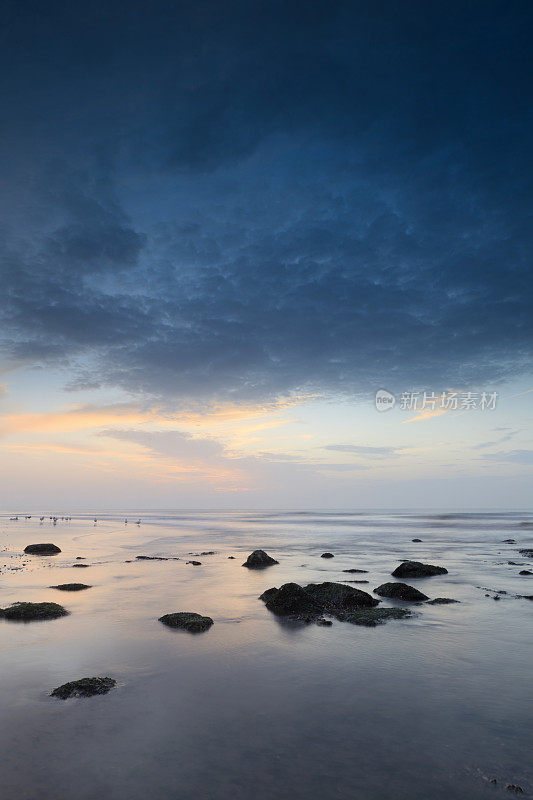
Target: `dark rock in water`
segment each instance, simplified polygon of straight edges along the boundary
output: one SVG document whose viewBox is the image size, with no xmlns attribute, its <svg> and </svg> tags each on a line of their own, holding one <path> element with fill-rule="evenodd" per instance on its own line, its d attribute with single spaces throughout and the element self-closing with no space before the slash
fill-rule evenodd
<svg viewBox="0 0 533 800">
<path fill-rule="evenodd" d="M 341 621 L 345 621 L 357 625 L 372 627 L 382 624 L 390 620 L 403 619 L 412 616 L 412 612 L 408 609 L 390 608 L 373 608 L 371 609 L 361 609 L 349 611 L 338 617 Z"/>
<path fill-rule="evenodd" d="M 163 561 L 174 560 L 180 560 L 179 557 L 160 557 L 156 556 L 138 555 L 135 560 Z"/>
<path fill-rule="evenodd" d="M 343 579 L 343 582 L 357 584 L 367 584 L 370 582 L 367 580 L 353 580 Z"/>
<path fill-rule="evenodd" d="M 509 565 L 513 565 L 520 566 L 520 564 L 519 562 L 509 561 L 506 563 Z"/>
<path fill-rule="evenodd" d="M 519 575 L 525 576 L 529 575 L 533 575 L 533 572 L 529 570 L 521 570 L 519 573 Z"/>
<path fill-rule="evenodd" d="M 28 554 L 45 555 L 55 555 L 61 552 L 61 549 L 53 543 L 40 543 L 36 544 L 30 544 L 24 548 L 24 552 Z"/>
<path fill-rule="evenodd" d="M 516 540 L 515 540 L 511 538 L 509 539 L 503 540 L 503 542 L 501 543 L 516 544 Z"/>
<path fill-rule="evenodd" d="M 450 598 L 444 598 L 438 597 L 427 601 L 427 604 L 443 605 L 448 604 L 452 604 L 461 603 L 458 600 Z"/>
<path fill-rule="evenodd" d="M 231 560 L 235 560 L 235 557 L 233 556 L 229 556 L 228 559 Z"/>
<path fill-rule="evenodd" d="M 27 602 L 18 602 L 0 611 L 0 615 L 6 619 L 16 621 L 29 621 L 53 619 L 68 615 L 69 612 L 60 605 L 52 602 L 43 602 L 39 603 Z"/>
<path fill-rule="evenodd" d="M 533 558 L 533 549 L 520 549 L 518 552 L 522 555 L 529 558 Z"/>
<path fill-rule="evenodd" d="M 48 587 L 53 588 L 58 590 L 67 591 L 80 591 L 85 589 L 92 588 L 90 585 L 86 585 L 81 583 L 69 583 L 65 584 L 62 584 Z"/>
<path fill-rule="evenodd" d="M 522 598 L 522 599 L 533 600 L 533 595 L 521 595 L 523 596 L 518 596 Z"/>
<path fill-rule="evenodd" d="M 90 678 L 86 678 L 66 683 L 54 689 L 49 695 L 64 700 L 73 697 L 90 697 L 96 695 L 107 694 L 110 690 L 116 686 L 116 680 L 108 677 L 94 677 Z"/>
<path fill-rule="evenodd" d="M 417 578 L 426 577 L 444 574 L 449 574 L 446 568 L 422 563 L 415 561 L 404 561 L 391 573 L 393 577 L 404 578 Z"/>
<path fill-rule="evenodd" d="M 335 610 L 365 607 L 372 607 L 378 605 L 379 601 L 366 592 L 343 584 L 330 582 L 326 582 L 319 584 L 310 584 L 304 587 L 306 592 L 325 610 L 331 609 Z"/>
<path fill-rule="evenodd" d="M 85 560 L 85 557 L 78 556 L 77 558 L 76 556 L 76 560 Z"/>
<path fill-rule="evenodd" d="M 204 631 L 211 627 L 214 623 L 213 619 L 207 616 L 203 616 L 194 612 L 175 612 L 163 616 L 158 620 L 169 627 L 184 629 L 189 632 L 195 633 Z"/>
<path fill-rule="evenodd" d="M 380 596 L 395 599 L 407 601 L 419 601 L 428 600 L 428 597 L 415 588 L 403 583 L 398 583 L 388 582 L 374 589 L 374 592 Z"/>
<path fill-rule="evenodd" d="M 500 596 L 499 595 L 496 595 L 492 598 L 497 601 L 499 601 L 500 600 Z"/>
<path fill-rule="evenodd" d="M 522 787 L 518 785 L 512 784 L 507 784 L 506 787 L 507 790 L 512 791 L 518 794 L 524 794 L 524 791 Z"/>
<path fill-rule="evenodd" d="M 304 588 L 295 583 L 287 583 L 278 588 L 272 588 L 265 591 L 259 598 L 265 602 L 266 607 L 275 614 L 283 616 L 309 614 L 318 614 L 322 611 L 322 606 L 312 598 Z"/>
<path fill-rule="evenodd" d="M 272 558 L 264 550 L 254 550 L 248 557 L 246 561 L 242 566 L 255 569 L 260 568 L 269 567 L 267 566 L 278 564 L 279 562 Z"/>
<path fill-rule="evenodd" d="M 345 573 L 359 573 L 363 574 L 364 573 L 368 573 L 368 570 L 358 569 L 354 568 L 350 568 L 350 569 L 341 570 Z"/>
<path fill-rule="evenodd" d="M 188 564 L 189 564 L 197 566 L 197 565 L 201 565 L 202 562 L 197 561 L 193 560 L 185 562 Z"/>
<path fill-rule="evenodd" d="M 328 620 L 324 618 L 320 618 L 316 620 L 316 624 L 319 626 L 329 627 L 333 624 L 331 620 Z"/>
<path fill-rule="evenodd" d="M 419 538 L 413 538 L 412 541 L 414 543 L 420 543 L 423 541 Z"/>
<path fill-rule="evenodd" d="M 91 566 L 92 565 L 84 564 L 75 564 L 70 566 L 77 568 L 87 568 Z"/>
<path fill-rule="evenodd" d="M 321 558 L 327 558 L 325 559 L 334 558 L 334 554 L 333 554 L 329 552 L 324 552 L 326 553 L 321 554 Z"/>
<path fill-rule="evenodd" d="M 214 551 L 203 551 L 205 552 L 197 553 L 189 553 L 189 555 L 198 556 L 204 556 L 213 555 L 217 553 Z"/>
</svg>

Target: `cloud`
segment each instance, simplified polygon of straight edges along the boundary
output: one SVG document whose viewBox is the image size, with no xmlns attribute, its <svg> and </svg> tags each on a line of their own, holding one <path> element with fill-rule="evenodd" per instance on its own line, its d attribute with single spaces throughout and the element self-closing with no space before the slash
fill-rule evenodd
<svg viewBox="0 0 533 800">
<path fill-rule="evenodd" d="M 11 155 L 2 179 L 4 245 L 0 252 L 2 350 L 10 362 L 64 367 L 68 389 L 112 386 L 164 401 L 263 401 L 295 393 L 360 394 L 385 384 L 392 390 L 485 386 L 523 374 L 530 364 L 531 318 L 529 306 L 531 227 L 527 214 L 531 185 L 524 165 L 529 158 L 531 125 L 525 96 L 530 9 L 467 9 L 445 19 L 431 3 L 356 6 L 345 2 L 232 3 L 228 8 L 207 0 L 198 3 L 139 5 L 127 19 L 97 1 L 81 18 L 66 4 L 56 4 L 33 21 L 13 14 L 9 39 L 0 57 L 11 92 L 4 137 Z"/>
<path fill-rule="evenodd" d="M 517 449 L 505 452 L 501 451 L 496 453 L 488 453 L 481 456 L 485 460 L 500 463 L 513 463 L 525 465 L 529 465 L 533 464 L 533 450 L 523 449 Z"/>
<path fill-rule="evenodd" d="M 364 446 L 345 444 L 333 444 L 324 446 L 323 449 L 339 452 L 354 454 L 364 456 L 381 458 L 399 455 L 403 448 L 384 446 Z"/>
</svg>

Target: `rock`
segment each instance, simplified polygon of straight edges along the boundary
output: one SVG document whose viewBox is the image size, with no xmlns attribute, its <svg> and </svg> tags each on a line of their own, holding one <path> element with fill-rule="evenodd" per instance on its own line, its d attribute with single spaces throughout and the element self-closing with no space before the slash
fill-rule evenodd
<svg viewBox="0 0 533 800">
<path fill-rule="evenodd" d="M 266 567 L 280 563 L 272 558 L 264 550 L 254 550 L 248 557 L 246 561 L 242 566 L 255 569 Z"/>
<path fill-rule="evenodd" d="M 533 575 L 533 572 L 529 570 L 521 570 L 518 574 L 522 576 Z"/>
<path fill-rule="evenodd" d="M 264 601 L 267 608 L 274 613 L 281 616 L 296 616 L 304 614 L 319 614 L 322 608 L 320 604 L 313 599 L 304 588 L 295 583 L 287 583 L 278 588 L 272 588 L 265 591 L 259 598 Z"/>
<path fill-rule="evenodd" d="M 197 561 L 193 560 L 185 562 L 188 564 L 189 564 L 197 566 L 197 565 L 201 565 L 202 562 Z"/>
<path fill-rule="evenodd" d="M 316 624 L 320 626 L 323 626 L 328 627 L 333 625 L 332 621 L 324 618 L 320 618 L 316 620 Z"/>
<path fill-rule="evenodd" d="M 211 627 L 214 623 L 213 619 L 207 616 L 203 616 L 194 612 L 177 612 L 164 615 L 158 620 L 169 627 L 184 629 L 192 633 L 202 632 Z"/>
<path fill-rule="evenodd" d="M 30 544 L 24 548 L 24 552 L 28 554 L 45 555 L 55 555 L 61 552 L 61 549 L 53 543 L 40 543 L 36 544 Z"/>
<path fill-rule="evenodd" d="M 379 601 L 366 592 L 343 584 L 330 582 L 325 582 L 320 584 L 310 584 L 304 587 L 306 592 L 325 610 L 337 610 L 364 607 L 372 607 L 378 605 Z"/>
<path fill-rule="evenodd" d="M 233 556 L 229 556 L 228 559 L 231 560 L 235 560 L 235 557 Z"/>
<path fill-rule="evenodd" d="M 522 555 L 529 558 L 533 558 L 533 549 L 529 549 L 525 548 L 527 549 L 520 549 L 518 552 Z"/>
<path fill-rule="evenodd" d="M 407 601 L 421 601 L 430 599 L 427 596 L 415 588 L 403 583 L 398 583 L 388 582 L 374 589 L 374 592 L 380 596 L 395 599 Z"/>
<path fill-rule="evenodd" d="M 198 556 L 204 556 L 213 555 L 217 553 L 214 551 L 203 551 L 205 552 L 197 553 L 189 553 L 189 555 Z"/>
<path fill-rule="evenodd" d="M 76 556 L 76 560 L 85 560 L 85 557 L 78 556 L 77 558 Z"/>
<path fill-rule="evenodd" d="M 511 538 L 509 539 L 503 540 L 502 544 L 503 543 L 512 544 L 516 544 L 516 540 L 515 540 Z"/>
<path fill-rule="evenodd" d="M 137 557 L 136 555 L 136 560 L 148 560 L 161 561 L 176 560 L 180 560 L 179 557 L 162 557 L 142 555 L 138 555 Z"/>
<path fill-rule="evenodd" d="M 382 624 L 390 620 L 403 619 L 412 616 L 412 612 L 408 609 L 392 608 L 374 608 L 370 609 L 363 609 L 353 610 L 344 614 L 338 619 L 357 625 L 372 627 Z"/>
<path fill-rule="evenodd" d="M 520 564 L 519 562 L 509 561 L 506 563 L 509 565 L 513 565 L 520 566 Z"/>
<path fill-rule="evenodd" d="M 73 697 L 88 697 L 98 695 L 107 694 L 110 690 L 116 686 L 116 680 L 108 677 L 94 677 L 90 678 L 86 678 L 66 683 L 54 689 L 49 695 L 64 700 Z"/>
<path fill-rule="evenodd" d="M 75 565 L 70 565 L 74 568 L 88 568 L 92 565 L 84 564 L 73 564 Z"/>
<path fill-rule="evenodd" d="M 353 580 L 343 579 L 343 582 L 357 584 L 367 584 L 370 582 L 367 580 Z"/>
<path fill-rule="evenodd" d="M 518 596 L 522 598 L 522 599 L 533 600 L 533 595 L 521 595 L 523 596 Z"/>
<path fill-rule="evenodd" d="M 350 568 L 350 569 L 341 570 L 345 573 L 359 573 L 363 574 L 364 573 L 368 573 L 368 570 L 358 569 L 354 568 Z"/>
<path fill-rule="evenodd" d="M 449 574 L 446 568 L 422 563 L 415 561 L 404 561 L 391 573 L 393 577 L 402 578 L 418 578 L 444 574 Z"/>
<path fill-rule="evenodd" d="M 334 558 L 334 554 L 333 554 L 329 552 L 324 552 L 326 553 L 321 554 L 321 558 L 327 558 L 325 559 Z"/>
<path fill-rule="evenodd" d="M 62 584 L 48 587 L 55 589 L 65 591 L 80 591 L 85 589 L 92 588 L 90 585 L 79 583 L 69 583 L 65 584 Z"/>
<path fill-rule="evenodd" d="M 0 614 L 6 619 L 16 621 L 29 621 L 53 619 L 68 615 L 69 612 L 60 605 L 52 602 L 43 602 L 39 603 L 27 602 L 17 602 L 7 608 L 0 611 Z"/>
<path fill-rule="evenodd" d="M 512 791 L 518 794 L 524 794 L 524 790 L 519 785 L 511 784 L 507 784 L 506 787 L 507 790 Z"/>
<path fill-rule="evenodd" d="M 461 603 L 458 600 L 450 598 L 444 598 L 438 597 L 427 601 L 427 604 L 432 604 L 439 605 Z"/>
<path fill-rule="evenodd" d="M 419 538 L 413 538 L 412 541 L 414 543 L 420 543 L 423 541 Z"/>
</svg>

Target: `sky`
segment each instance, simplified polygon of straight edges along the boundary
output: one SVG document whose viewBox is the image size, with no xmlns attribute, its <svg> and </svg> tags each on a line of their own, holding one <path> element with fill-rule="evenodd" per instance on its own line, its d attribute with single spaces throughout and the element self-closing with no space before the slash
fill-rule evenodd
<svg viewBox="0 0 533 800">
<path fill-rule="evenodd" d="M 43 2 L 2 2 L 0 154 L 0 509 L 205 508 L 523 508 L 531 507 L 532 429 L 532 205 L 531 2 L 458 2 L 247 0 Z M 386 410 L 375 406 L 379 389 L 393 397 Z"/>
</svg>

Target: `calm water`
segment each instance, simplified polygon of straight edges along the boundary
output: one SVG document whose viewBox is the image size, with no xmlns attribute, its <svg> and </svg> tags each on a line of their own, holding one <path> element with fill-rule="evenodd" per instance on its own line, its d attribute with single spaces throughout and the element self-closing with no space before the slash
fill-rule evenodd
<svg viewBox="0 0 533 800">
<path fill-rule="evenodd" d="M 0 621 L 2 746 L 0 784 L 5 800 L 268 800 L 336 798 L 355 800 L 438 800 L 509 797 L 504 784 L 514 783 L 533 793 L 530 758 L 532 738 L 533 603 L 515 596 L 533 593 L 533 577 L 520 577 L 509 561 L 532 565 L 517 553 L 519 547 L 533 547 L 533 527 L 520 524 L 533 518 L 528 514 L 238 513 L 144 513 L 140 527 L 122 521 L 140 516 L 130 510 L 101 516 L 95 526 L 88 515 L 61 522 L 0 518 L 0 607 L 19 600 L 61 602 L 72 613 L 64 619 L 25 624 Z M 461 605 L 416 607 L 418 617 L 370 629 L 335 622 L 332 628 L 280 624 L 257 598 L 264 589 L 284 583 L 368 578 L 368 591 L 388 579 L 393 568 L 406 557 L 446 566 L 450 575 L 409 582 L 431 596 L 455 597 Z M 60 683 L 91 675 L 112 675 L 121 685 L 107 696 L 61 702 L 47 696 Z M 164 628 L 156 618 L 181 609 L 212 615 L 216 625 L 200 636 Z M 281 563 L 262 572 L 241 568 L 246 554 L 262 546 Z M 25 544 L 54 541 L 63 551 L 54 558 L 20 557 Z M 95 587 L 82 593 L 63 593 L 47 588 L 51 584 L 82 581 Z M 180 556 L 181 561 L 125 563 L 139 554 Z M 188 553 L 216 550 L 197 567 L 186 564 Z M 352 566 L 369 570 L 369 575 L 348 576 L 341 571 Z M 76 556 L 85 556 L 89 569 L 73 569 Z M 319 558 L 326 548 L 336 555 L 331 561 Z M 494 589 L 508 592 L 494 602 Z M 501 544 L 511 536 L 517 545 Z"/>
</svg>

